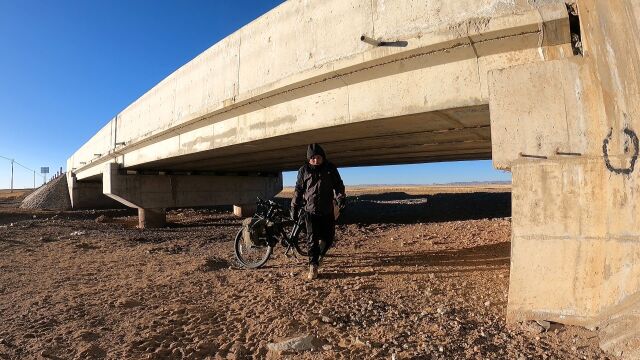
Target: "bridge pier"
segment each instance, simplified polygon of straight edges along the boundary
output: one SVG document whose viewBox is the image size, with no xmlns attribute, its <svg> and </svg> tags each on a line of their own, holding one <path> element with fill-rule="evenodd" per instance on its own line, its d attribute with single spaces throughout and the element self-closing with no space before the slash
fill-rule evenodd
<svg viewBox="0 0 640 360">
<path fill-rule="evenodd" d="M 579 0 L 577 4 L 580 15 L 582 55 L 556 60 L 521 65 L 489 72 L 491 126 L 493 159 L 495 168 L 509 170 L 513 173 L 511 270 L 507 320 L 542 319 L 603 329 L 600 347 L 626 358 L 640 358 L 640 330 L 635 324 L 640 322 L 640 182 L 638 168 L 640 117 L 640 78 L 636 70 L 640 67 L 638 20 L 634 14 L 640 10 L 640 5 L 621 0 L 602 2 L 594 0 Z"/>
<path fill-rule="evenodd" d="M 235 216 L 240 217 L 248 217 L 253 216 L 253 214 L 257 211 L 255 201 L 254 203 L 244 204 L 238 204 L 233 206 L 233 211 Z"/>
<path fill-rule="evenodd" d="M 73 209 L 109 209 L 122 207 L 122 204 L 104 195 L 102 191 L 102 183 L 98 181 L 79 182 L 71 171 L 66 174 L 67 178 L 67 182 L 71 204 Z"/>
<path fill-rule="evenodd" d="M 282 175 L 254 176 L 185 175 L 154 175 L 126 174 L 120 171 L 118 163 L 110 163 L 105 166 L 103 174 L 103 193 L 109 197 L 127 206 L 138 209 L 140 228 L 160 227 L 164 226 L 166 221 L 165 209 L 170 208 L 223 205 L 240 204 L 252 204 L 258 196 L 268 198 L 274 196 L 282 190 Z"/>
<path fill-rule="evenodd" d="M 160 228 L 166 226 L 166 211 L 164 208 L 146 209 L 142 208 L 138 208 L 139 228 Z"/>
</svg>

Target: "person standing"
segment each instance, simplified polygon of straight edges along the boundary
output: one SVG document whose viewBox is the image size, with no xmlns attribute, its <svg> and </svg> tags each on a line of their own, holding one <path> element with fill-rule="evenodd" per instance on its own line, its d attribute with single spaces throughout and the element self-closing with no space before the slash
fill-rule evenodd
<svg viewBox="0 0 640 360">
<path fill-rule="evenodd" d="M 312 280 L 317 278 L 320 257 L 325 255 L 333 243 L 335 236 L 334 198 L 340 209 L 344 208 L 346 199 L 345 188 L 337 168 L 326 159 L 326 154 L 319 144 L 309 144 L 307 151 L 307 162 L 299 169 L 291 206 L 291 218 L 297 220 L 300 208 L 304 206 L 302 213 L 305 218 L 309 251 L 309 268 L 308 279 Z"/>
</svg>

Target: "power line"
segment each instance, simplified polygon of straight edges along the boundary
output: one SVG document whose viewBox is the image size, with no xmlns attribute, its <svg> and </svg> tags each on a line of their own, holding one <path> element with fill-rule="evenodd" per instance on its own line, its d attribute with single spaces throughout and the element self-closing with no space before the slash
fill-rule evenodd
<svg viewBox="0 0 640 360">
<path fill-rule="evenodd" d="M 10 158 L 0 155 L 0 158 L 3 158 L 11 162 L 11 190 L 13 193 L 14 177 L 14 166 L 12 165 L 16 164 L 29 171 L 33 172 L 33 186 L 35 190 L 35 177 L 36 171 L 25 166 L 21 164 L 14 159 Z"/>
<path fill-rule="evenodd" d="M 33 172 L 34 170 L 27 167 L 18 162 L 14 159 L 13 159 L 0 155 L 0 158 L 3 158 L 12 162 L 20 166 L 25 169 Z"/>
</svg>

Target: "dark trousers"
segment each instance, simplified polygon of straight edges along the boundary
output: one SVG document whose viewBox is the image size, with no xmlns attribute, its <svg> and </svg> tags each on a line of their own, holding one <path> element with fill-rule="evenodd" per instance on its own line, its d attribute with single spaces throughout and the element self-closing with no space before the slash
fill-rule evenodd
<svg viewBox="0 0 640 360">
<path fill-rule="evenodd" d="M 320 256 L 324 256 L 334 241 L 335 233 L 335 221 L 333 216 L 316 215 L 308 213 L 307 212 L 305 220 L 306 224 L 309 253 L 309 263 L 312 265 L 319 265 L 319 260 Z M 322 240 L 325 244 L 324 248 L 321 251 L 319 244 Z"/>
</svg>

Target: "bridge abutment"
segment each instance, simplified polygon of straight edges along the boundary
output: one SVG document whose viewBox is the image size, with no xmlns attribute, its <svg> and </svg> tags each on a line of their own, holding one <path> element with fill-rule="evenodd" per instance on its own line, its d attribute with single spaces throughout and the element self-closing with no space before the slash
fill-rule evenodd
<svg viewBox="0 0 640 360">
<path fill-rule="evenodd" d="M 120 207 L 123 205 L 104 195 L 102 191 L 102 183 L 99 181 L 77 181 L 75 175 L 71 171 L 66 174 L 67 178 L 67 182 L 72 209 L 107 209 Z"/>
<path fill-rule="evenodd" d="M 233 211 L 235 216 L 242 217 L 248 217 L 253 216 L 253 215 L 256 211 L 257 210 L 255 202 L 254 203 L 240 204 L 235 204 L 233 207 Z"/>
<path fill-rule="evenodd" d="M 516 66 L 489 72 L 493 162 L 496 168 L 513 172 L 511 272 L 507 315 L 509 320 L 542 319 L 605 329 L 601 338 L 602 348 L 630 358 L 640 356 L 638 348 L 628 344 L 640 341 L 640 331 L 621 323 L 626 320 L 637 324 L 640 318 L 640 181 L 637 163 L 639 145 L 637 132 L 640 128 L 640 75 L 640 54 L 638 45 L 638 13 L 640 5 L 620 0 L 606 1 L 582 0 L 577 2 L 580 18 L 582 55 Z M 605 331 L 612 322 L 620 323 L 609 328 L 611 333 Z"/>
<path fill-rule="evenodd" d="M 171 208 L 240 204 L 249 204 L 255 202 L 256 197 L 273 197 L 282 190 L 282 175 L 250 176 L 202 175 L 168 175 L 126 174 L 120 170 L 118 164 L 110 163 L 105 166 L 103 174 L 103 193 L 108 196 L 129 207 L 137 208 L 139 212 L 139 227 L 155 227 L 164 226 L 166 217 L 164 209 Z"/>
</svg>

